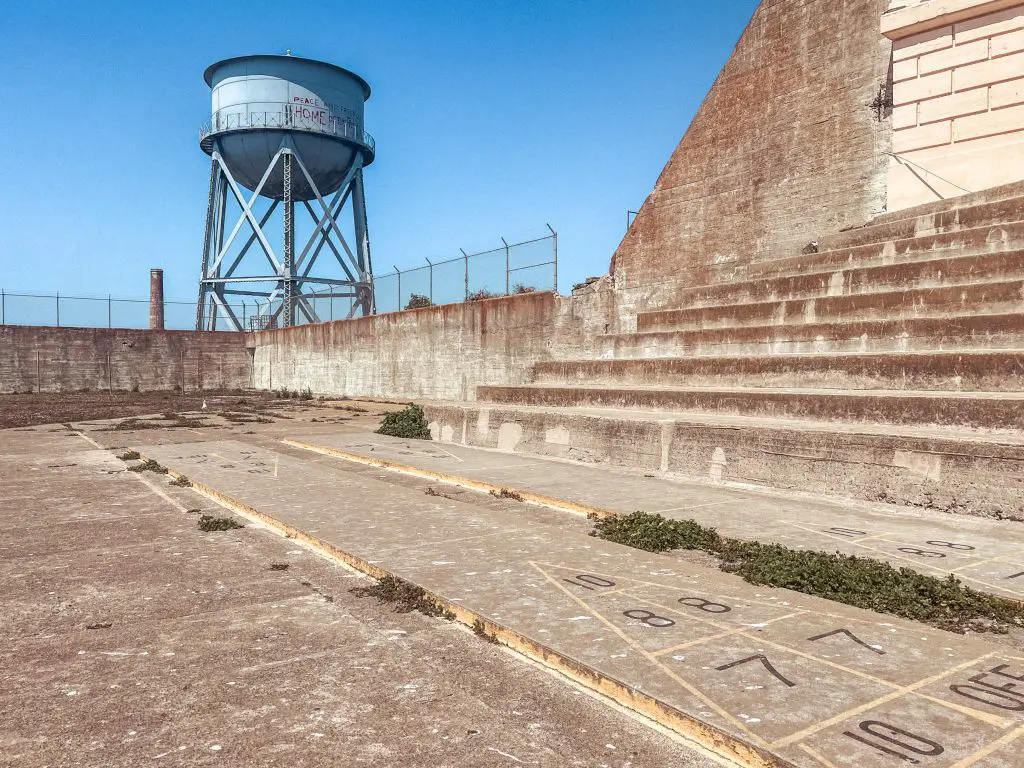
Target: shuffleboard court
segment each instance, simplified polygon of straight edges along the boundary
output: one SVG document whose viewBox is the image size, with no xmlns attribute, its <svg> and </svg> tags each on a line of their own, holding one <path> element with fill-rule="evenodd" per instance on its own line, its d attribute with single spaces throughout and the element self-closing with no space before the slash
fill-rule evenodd
<svg viewBox="0 0 1024 768">
<path fill-rule="evenodd" d="M 530 523 L 512 512 L 439 497 L 362 472 L 345 471 L 345 461 L 332 464 L 231 440 L 136 447 L 139 451 L 191 479 L 196 490 L 302 538 L 371 574 L 389 573 L 419 585 L 445 601 L 467 623 L 475 622 L 506 644 L 707 745 L 745 766 L 862 767 L 912 764 L 942 768 L 1019 768 L 1024 732 L 1024 658 L 1007 648 L 782 590 L 755 587 L 719 571 L 627 548 L 560 528 Z"/>
<path fill-rule="evenodd" d="M 353 460 L 393 462 L 410 468 L 507 487 L 573 503 L 623 513 L 641 510 L 660 513 L 668 517 L 693 519 L 730 536 L 783 544 L 792 548 L 836 551 L 888 561 L 898 567 L 909 567 L 928 575 L 943 577 L 952 574 L 976 590 L 1024 600 L 1024 523 L 986 519 L 884 506 L 808 499 L 786 498 L 750 491 L 619 472 L 601 468 L 457 445 L 395 439 L 378 435 L 342 433 L 332 435 L 318 434 L 286 440 L 288 444 Z"/>
</svg>

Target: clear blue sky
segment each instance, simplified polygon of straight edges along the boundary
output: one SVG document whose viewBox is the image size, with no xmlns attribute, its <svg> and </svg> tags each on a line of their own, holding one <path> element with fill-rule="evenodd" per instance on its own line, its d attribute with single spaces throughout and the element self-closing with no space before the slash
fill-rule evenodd
<svg viewBox="0 0 1024 768">
<path fill-rule="evenodd" d="M 560 232 L 561 291 L 588 275 L 603 274 L 625 228 L 626 211 L 641 205 L 757 5 L 757 0 L 479 0 L 322 2 L 181 0 L 165 3 L 112 0 L 24 0 L 4 6 L 0 81 L 0 288 L 145 297 L 151 265 L 165 268 L 168 297 L 195 297 L 210 165 L 198 146 L 197 128 L 209 115 L 209 93 L 201 74 L 212 61 L 237 54 L 292 52 L 336 63 L 364 75 L 374 90 L 366 111 L 366 128 L 377 140 L 377 160 L 366 172 L 368 214 L 376 271 L 499 244 L 499 238 L 542 234 L 547 221 Z"/>
</svg>

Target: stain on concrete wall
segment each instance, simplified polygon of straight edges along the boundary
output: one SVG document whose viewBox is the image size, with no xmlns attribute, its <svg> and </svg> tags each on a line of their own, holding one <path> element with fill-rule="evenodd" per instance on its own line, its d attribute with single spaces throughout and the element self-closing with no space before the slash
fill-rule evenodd
<svg viewBox="0 0 1024 768">
<path fill-rule="evenodd" d="M 258 388 L 311 388 L 314 393 L 399 399 L 408 398 L 476 400 L 476 386 L 489 383 L 525 384 L 531 380 L 533 365 L 540 360 L 597 355 L 597 335 L 603 334 L 611 316 L 614 298 L 611 291 L 574 298 L 557 297 L 547 292 L 426 308 L 331 323 L 261 332 L 255 336 L 255 383 Z"/>
<path fill-rule="evenodd" d="M 636 311 L 678 305 L 678 293 L 682 287 L 744 279 L 748 264 L 796 254 L 818 235 L 861 224 L 885 209 L 887 155 L 891 142 L 890 120 L 871 105 L 888 85 L 892 44 L 880 34 L 880 18 L 888 0 L 763 0 L 735 49 L 611 262 L 625 324 Z"/>
<path fill-rule="evenodd" d="M 241 333 L 33 327 L 21 326 L 0 326 L 0 392 L 58 392 L 88 390 L 194 390 L 250 387 L 252 379 L 252 357 L 246 346 L 246 335 Z"/>
</svg>

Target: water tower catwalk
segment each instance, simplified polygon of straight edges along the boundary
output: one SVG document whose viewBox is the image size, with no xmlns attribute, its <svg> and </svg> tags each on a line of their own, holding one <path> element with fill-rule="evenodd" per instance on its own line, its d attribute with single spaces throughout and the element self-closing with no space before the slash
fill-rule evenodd
<svg viewBox="0 0 1024 768">
<path fill-rule="evenodd" d="M 355 73 L 327 63 L 286 55 L 251 55 L 223 60 L 207 68 L 204 79 L 212 89 L 212 120 L 201 129 L 200 146 L 212 159 L 196 325 L 198 330 L 266 328 L 373 313 L 374 303 L 362 170 L 374 160 L 374 141 L 363 129 L 364 103 L 371 93 L 368 84 Z M 341 215 L 348 208 L 352 218 Z"/>
</svg>

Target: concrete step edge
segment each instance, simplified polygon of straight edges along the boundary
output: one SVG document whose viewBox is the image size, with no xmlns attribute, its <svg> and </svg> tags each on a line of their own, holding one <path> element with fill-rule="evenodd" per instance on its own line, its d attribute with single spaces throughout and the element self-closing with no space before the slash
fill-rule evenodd
<svg viewBox="0 0 1024 768">
<path fill-rule="evenodd" d="M 744 309 L 763 308 L 791 303 L 815 301 L 836 301 L 853 299 L 857 297 L 881 298 L 895 296 L 910 297 L 923 294 L 930 294 L 941 291 L 954 291 L 960 289 L 974 289 L 983 290 L 1016 285 L 1024 287 L 1024 276 L 1011 279 L 945 284 L 941 286 L 894 290 L 871 291 L 807 297 L 713 304 L 701 306 L 657 310 L 637 313 L 638 325 L 648 319 L 653 319 L 660 315 L 676 315 L 682 313 L 697 313 L 709 310 Z M 1024 293 L 1020 299 L 1024 302 Z"/>
<path fill-rule="evenodd" d="M 967 447 L 973 445 L 989 448 L 1002 447 L 1019 454 L 1024 460 L 1024 435 L 1007 432 L 995 433 L 961 427 L 954 431 L 948 428 L 920 425 L 830 421 L 800 418 L 784 418 L 759 415 L 674 410 L 654 411 L 647 409 L 599 407 L 552 406 L 494 403 L 478 400 L 470 402 L 435 400 L 422 400 L 421 404 L 442 407 L 456 407 L 475 410 L 496 409 L 533 414 L 550 414 L 559 413 L 590 418 L 661 424 L 669 423 L 729 429 L 762 429 L 787 433 L 798 431 L 820 434 L 841 434 L 855 437 L 904 439 L 917 441 L 924 440 L 941 440 Z"/>
<path fill-rule="evenodd" d="M 897 211 L 881 213 L 874 217 L 868 224 L 881 223 L 890 223 L 948 211 L 960 208 L 974 207 L 980 204 L 1002 202 L 1018 198 L 1024 197 L 1024 182 L 1016 181 L 983 190 L 968 193 L 955 197 L 921 204 Z"/>
<path fill-rule="evenodd" d="M 710 283 L 684 289 L 681 294 L 684 301 L 688 295 L 711 289 L 720 290 L 750 286 L 757 286 L 772 282 L 803 278 L 811 279 L 818 277 L 823 279 L 840 272 L 848 274 L 878 270 L 904 265 L 920 266 L 924 268 L 945 262 L 978 260 L 985 258 L 1011 256 L 1018 253 L 1022 258 L 1019 269 L 1024 277 L 1024 249 L 1015 248 L 995 251 L 989 250 L 963 254 L 938 256 L 933 258 L 915 259 L 885 263 L 865 263 L 861 265 L 845 267 L 835 267 L 818 271 L 811 271 L 767 277 L 762 279 L 751 278 L 728 283 Z M 649 310 L 649 312 L 667 311 L 665 310 Z M 872 290 L 863 293 L 874 293 Z"/>
<path fill-rule="evenodd" d="M 966 219 L 977 228 L 977 221 L 987 221 L 992 225 L 1003 223 L 1018 210 L 1024 210 L 1024 195 L 1016 195 L 996 200 L 984 200 L 931 211 L 923 211 L 914 215 L 880 221 L 873 220 L 861 226 L 821 235 L 820 240 L 830 243 L 834 241 L 840 243 L 847 238 L 855 239 L 866 234 L 868 238 L 856 244 L 861 245 L 884 243 L 893 238 L 883 234 L 904 228 L 913 223 L 915 230 L 919 227 L 936 229 L 932 234 L 944 234 L 963 230 L 962 219 Z M 943 218 L 956 219 L 943 222 Z M 829 251 L 836 246 L 829 244 Z M 969 221 L 973 216 L 976 221 Z"/>
<path fill-rule="evenodd" d="M 812 360 L 831 361 L 860 360 L 876 358 L 902 358 L 967 357 L 986 358 L 1004 356 L 1019 356 L 1024 358 L 1024 347 L 993 350 L 940 350 L 932 352 L 841 353 L 825 355 L 807 353 L 803 354 L 785 354 L 765 356 L 765 360 L 779 361 Z M 546 368 L 559 365 L 602 365 L 616 363 L 627 363 L 646 364 L 665 361 L 693 362 L 698 359 L 685 356 L 669 356 L 660 358 L 572 358 L 542 361 L 535 364 L 534 368 Z M 717 362 L 745 361 L 758 358 L 752 355 L 710 355 L 699 358 L 701 363 L 713 364 Z"/>
<path fill-rule="evenodd" d="M 625 337 L 717 333 L 729 331 L 760 329 L 769 331 L 817 328 L 839 328 L 870 325 L 877 325 L 898 323 L 913 324 L 941 321 L 953 323 L 964 320 L 990 320 L 994 326 L 1008 318 L 1021 323 L 1020 331 L 1024 334 L 1024 313 L 1017 312 L 1009 313 L 972 313 L 953 313 L 934 315 L 917 316 L 909 318 L 877 318 L 842 321 L 806 323 L 795 325 L 761 324 L 715 328 L 676 330 L 646 330 L 629 333 L 609 334 L 609 336 Z"/>
<path fill-rule="evenodd" d="M 751 264 L 755 269 L 764 269 L 756 274 L 760 277 L 766 279 L 807 274 L 811 272 L 836 271 L 836 267 L 813 269 L 815 261 L 824 262 L 829 258 L 844 254 L 850 254 L 844 258 L 856 257 L 851 252 L 860 249 L 873 249 L 888 243 L 892 243 L 897 252 L 892 256 L 864 256 L 857 263 L 866 266 L 882 262 L 883 258 L 890 259 L 889 263 L 908 263 L 927 259 L 913 258 L 914 255 L 927 255 L 934 259 L 934 254 L 947 250 L 963 249 L 962 245 L 951 242 L 939 248 L 933 247 L 926 250 L 899 250 L 901 245 L 924 242 L 928 240 L 943 239 L 952 241 L 1005 227 L 1024 228 L 1024 220 L 1016 220 L 989 226 L 959 230 L 951 232 L 921 235 L 876 243 L 861 244 L 849 247 L 824 250 L 815 253 L 795 255 Z M 800 271 L 800 266 L 784 266 L 788 263 L 801 261 L 810 262 L 810 271 Z"/>
</svg>

